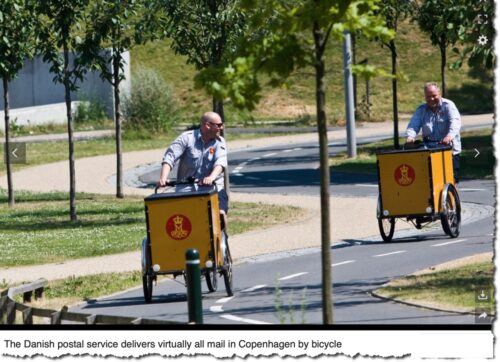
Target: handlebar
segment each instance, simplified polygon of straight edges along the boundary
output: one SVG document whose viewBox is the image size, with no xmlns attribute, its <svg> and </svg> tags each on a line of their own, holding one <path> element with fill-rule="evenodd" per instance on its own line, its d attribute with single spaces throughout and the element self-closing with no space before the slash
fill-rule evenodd
<svg viewBox="0 0 500 362">
<path fill-rule="evenodd" d="M 187 178 L 179 180 L 168 181 L 164 186 L 156 186 L 155 189 L 155 195 L 160 187 L 161 188 L 169 186 L 171 187 L 179 185 L 194 185 L 199 184 L 201 180 L 191 176 Z M 216 188 L 215 183 L 215 182 L 211 185 Z M 204 185 L 207 186 L 209 185 Z"/>
<path fill-rule="evenodd" d="M 403 146 L 403 150 L 408 150 L 421 148 L 424 149 L 447 148 L 452 146 L 451 142 L 450 145 L 446 145 L 440 141 L 418 140 L 416 140 L 412 143 L 405 143 Z"/>
</svg>

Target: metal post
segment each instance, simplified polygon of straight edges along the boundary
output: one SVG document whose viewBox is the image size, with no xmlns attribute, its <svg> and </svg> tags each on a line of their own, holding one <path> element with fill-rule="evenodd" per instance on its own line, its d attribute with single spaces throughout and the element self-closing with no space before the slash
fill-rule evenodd
<svg viewBox="0 0 500 362">
<path fill-rule="evenodd" d="M 187 287 L 188 310 L 189 318 L 189 323 L 203 324 L 202 304 L 201 285 L 201 277 L 199 253 L 196 249 L 188 249 L 186 252 L 186 265 Z"/>
<path fill-rule="evenodd" d="M 353 79 L 351 66 L 352 62 L 351 47 L 351 37 L 349 32 L 345 30 L 344 35 L 343 49 L 344 57 L 344 77 L 345 99 L 346 119 L 347 141 L 347 145 L 348 157 L 352 158 L 356 157 L 357 150 L 356 146 L 355 125 L 353 91 Z"/>
</svg>

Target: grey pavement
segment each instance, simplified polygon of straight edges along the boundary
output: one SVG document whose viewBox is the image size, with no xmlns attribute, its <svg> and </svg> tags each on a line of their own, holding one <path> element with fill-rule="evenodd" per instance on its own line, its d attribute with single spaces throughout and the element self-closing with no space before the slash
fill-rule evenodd
<svg viewBox="0 0 500 362">
<path fill-rule="evenodd" d="M 278 195 L 233 192 L 230 197 L 234 201 L 257 202 L 299 206 L 307 210 L 307 216 L 302 220 L 261 230 L 231 236 L 231 250 L 236 262 L 252 257 L 263 255 L 307 248 L 317 248 L 321 245 L 320 226 L 320 202 L 318 196 Z M 61 263 L 7 268 L 0 269 L 0 280 L 14 283 L 41 277 L 48 279 L 57 279 L 72 276 L 110 272 L 121 272 L 131 270 L 140 270 L 140 251 L 121 254 L 65 261 Z M 376 198 L 335 197 L 330 199 L 331 213 L 332 245 L 348 239 L 364 239 L 372 237 L 380 240 L 375 214 L 376 206 Z M 116 186 L 110 182 L 115 174 L 115 155 L 104 155 L 75 160 L 77 192 L 86 192 L 104 194 L 116 194 Z M 38 192 L 57 191 L 69 191 L 69 176 L 67 172 L 67 160 L 49 164 L 30 167 L 14 173 L 13 178 L 17 190 L 29 190 Z M 260 139 L 229 141 L 228 146 L 229 151 L 252 147 L 262 147 L 300 142 L 317 142 L 317 134 L 313 132 Z M 164 149 L 123 153 L 123 170 L 131 170 L 158 162 L 162 157 Z M 356 131 L 357 137 L 377 136 L 391 133 L 393 128 L 392 122 L 358 124 Z M 472 129 L 478 126 L 493 126 L 493 114 L 486 115 L 463 116 L 463 129 Z M 124 186 L 124 195 L 149 195 L 151 190 Z M 328 132 L 329 141 L 345 139 L 345 129 L 334 129 Z M 464 206 L 464 223 L 468 217 L 476 214 L 478 211 Z M 352 220 L 367 220 L 354 228 L 350 227 Z M 7 181 L 3 175 L 0 179 L 0 187 L 6 189 Z M 400 130 L 404 131 L 407 122 L 400 124 Z"/>
</svg>

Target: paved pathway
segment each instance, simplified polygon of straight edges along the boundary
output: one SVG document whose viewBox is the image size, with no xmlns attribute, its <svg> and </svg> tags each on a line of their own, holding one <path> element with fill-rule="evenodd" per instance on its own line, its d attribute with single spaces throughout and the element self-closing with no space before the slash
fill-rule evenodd
<svg viewBox="0 0 500 362">
<path fill-rule="evenodd" d="M 233 193 L 230 198 L 234 201 L 247 201 L 299 206 L 309 210 L 306 219 L 298 222 L 276 226 L 262 231 L 254 231 L 230 237 L 232 253 L 236 261 L 252 256 L 297 249 L 320 246 L 320 210 L 319 197 L 294 195 L 295 196 Z M 140 251 L 121 254 L 67 261 L 62 263 L 0 269 L 0 279 L 11 283 L 43 277 L 49 279 L 63 278 L 72 275 L 80 275 L 140 269 Z M 378 229 L 375 217 L 376 202 L 375 198 L 353 198 L 332 196 L 331 201 L 331 227 L 333 238 L 332 243 L 338 243 L 345 239 L 359 239 L 378 234 Z M 115 155 L 105 155 L 76 160 L 76 192 L 87 192 L 105 194 L 116 194 L 115 186 L 109 182 L 115 171 Z M 49 164 L 31 167 L 14 173 L 13 177 L 15 188 L 42 192 L 49 191 L 69 191 L 69 176 L 67 170 L 67 160 Z M 228 147 L 230 151 L 250 147 L 258 147 L 299 142 L 317 141 L 317 133 L 306 133 L 251 140 L 241 140 L 229 142 Z M 123 169 L 128 170 L 161 160 L 164 149 L 132 152 L 123 154 Z M 393 126 L 391 122 L 363 124 L 356 129 L 357 137 L 375 136 L 391 133 Z M 492 115 L 463 116 L 463 124 L 465 129 L 481 124 L 493 124 Z M 124 187 L 124 195 L 148 195 L 152 190 Z M 328 132 L 329 141 L 345 139 L 345 129 Z M 0 188 L 6 189 L 6 176 L 0 178 Z M 368 220 L 352 228 L 352 220 Z M 404 130 L 406 124 L 400 124 L 400 130 Z"/>
</svg>

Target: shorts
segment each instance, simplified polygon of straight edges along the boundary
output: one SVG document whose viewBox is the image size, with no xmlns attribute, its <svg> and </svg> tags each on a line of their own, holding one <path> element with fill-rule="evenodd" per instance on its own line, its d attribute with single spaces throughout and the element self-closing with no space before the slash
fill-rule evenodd
<svg viewBox="0 0 500 362">
<path fill-rule="evenodd" d="M 225 190 L 226 189 L 221 189 L 218 193 L 219 205 L 219 209 L 224 211 L 227 215 L 229 207 L 229 203 L 228 196 Z"/>
</svg>

